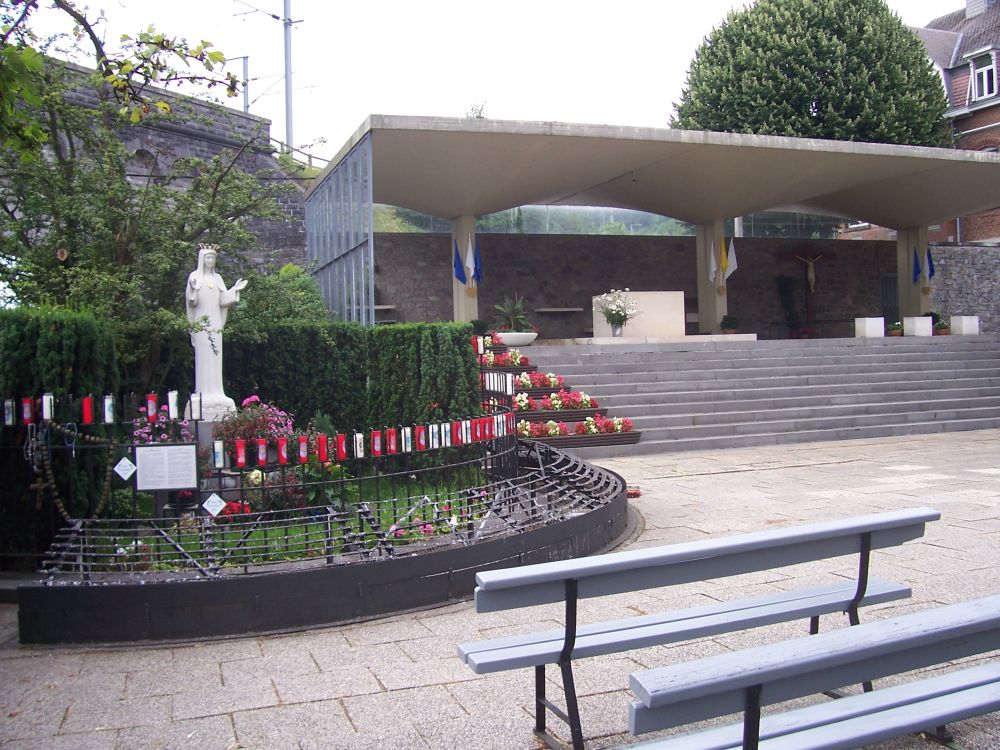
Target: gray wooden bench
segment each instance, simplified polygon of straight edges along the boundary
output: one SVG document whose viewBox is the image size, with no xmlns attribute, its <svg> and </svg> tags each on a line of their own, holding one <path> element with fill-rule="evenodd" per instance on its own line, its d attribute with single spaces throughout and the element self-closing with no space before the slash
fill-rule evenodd
<svg viewBox="0 0 1000 750">
<path fill-rule="evenodd" d="M 630 704 L 629 727 L 634 734 L 679 726 L 743 711 L 741 722 L 629 746 L 649 750 L 827 750 L 853 748 L 994 711 L 1000 710 L 1000 660 L 760 718 L 762 706 L 1000 649 L 1000 594 L 985 598 L 870 623 L 633 674 L 629 683 L 640 700 Z"/>
<path fill-rule="evenodd" d="M 459 656 L 478 674 L 528 667 L 535 668 L 535 731 L 551 748 L 560 746 L 545 726 L 547 709 L 568 724 L 574 748 L 583 748 L 583 735 L 571 663 L 577 659 L 686 640 L 802 618 L 810 618 L 810 633 L 818 633 L 820 615 L 846 611 L 852 625 L 859 623 L 858 607 L 909 597 L 911 591 L 905 586 L 869 576 L 870 551 L 899 545 L 923 535 L 925 523 L 940 518 L 940 512 L 926 507 L 714 539 L 478 573 L 475 600 L 477 612 L 490 612 L 558 602 L 564 602 L 565 628 L 463 644 L 458 647 Z M 725 577 L 847 555 L 858 555 L 857 575 L 838 583 L 804 588 L 762 597 L 578 626 L 577 600 Z M 545 695 L 545 668 L 548 663 L 560 666 L 566 709 L 553 704 Z"/>
</svg>

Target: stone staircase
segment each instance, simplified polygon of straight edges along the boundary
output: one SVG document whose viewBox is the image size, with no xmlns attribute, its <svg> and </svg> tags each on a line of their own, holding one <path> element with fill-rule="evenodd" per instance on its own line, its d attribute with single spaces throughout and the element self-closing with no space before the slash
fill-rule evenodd
<svg viewBox="0 0 1000 750">
<path fill-rule="evenodd" d="M 584 458 L 638 454 L 994 428 L 1000 428 L 1000 335 L 761 341 L 697 341 L 663 344 L 535 345 L 525 351 L 540 370 L 564 375 L 569 388 L 586 391 L 617 416 L 631 417 L 643 439 L 636 445 L 582 448 L 571 451 Z"/>
</svg>

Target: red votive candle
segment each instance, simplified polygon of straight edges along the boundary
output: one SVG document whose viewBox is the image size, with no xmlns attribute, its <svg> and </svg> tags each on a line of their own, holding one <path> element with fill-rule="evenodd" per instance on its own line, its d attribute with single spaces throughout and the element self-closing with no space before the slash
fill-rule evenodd
<svg viewBox="0 0 1000 750">
<path fill-rule="evenodd" d="M 325 434 L 321 434 L 317 436 L 317 451 L 318 459 L 324 463 L 328 461 L 328 436 Z"/>
<path fill-rule="evenodd" d="M 151 423 L 156 421 L 158 416 L 158 397 L 156 393 L 149 393 L 146 397 L 146 415 L 147 421 Z"/>
<path fill-rule="evenodd" d="M 246 441 L 245 439 L 235 438 L 236 456 L 236 463 L 237 467 L 242 468 L 246 467 L 247 463 Z"/>
<path fill-rule="evenodd" d="M 87 395 L 82 400 L 82 418 L 83 424 L 89 425 L 94 423 L 94 399 L 92 395 Z"/>
<path fill-rule="evenodd" d="M 308 438 L 305 434 L 298 437 L 298 459 L 300 464 L 305 464 L 308 460 Z"/>
<path fill-rule="evenodd" d="M 267 441 L 263 438 L 259 438 L 256 440 L 257 452 L 257 461 L 260 466 L 266 465 L 267 461 Z"/>
</svg>

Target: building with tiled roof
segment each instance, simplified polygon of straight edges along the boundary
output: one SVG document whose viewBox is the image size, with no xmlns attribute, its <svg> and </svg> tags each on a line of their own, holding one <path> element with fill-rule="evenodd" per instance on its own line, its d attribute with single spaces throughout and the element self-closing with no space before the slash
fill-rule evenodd
<svg viewBox="0 0 1000 750">
<path fill-rule="evenodd" d="M 1000 146 L 1000 82 L 998 78 L 1000 63 L 1000 0 L 966 0 L 964 7 L 933 20 L 924 28 L 912 29 L 924 43 L 928 55 L 941 76 L 950 106 L 945 115 L 953 122 L 957 148 L 996 152 Z M 1000 242 L 1000 208 L 991 211 L 963 217 L 929 228 L 928 237 L 931 242 Z M 846 238 L 870 239 L 885 238 L 892 233 L 880 228 L 854 225 L 841 235 Z"/>
</svg>

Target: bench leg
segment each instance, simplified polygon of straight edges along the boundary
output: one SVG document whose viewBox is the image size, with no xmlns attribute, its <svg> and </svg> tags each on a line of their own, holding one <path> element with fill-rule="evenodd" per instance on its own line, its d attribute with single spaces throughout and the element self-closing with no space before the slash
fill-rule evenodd
<svg viewBox="0 0 1000 750">
<path fill-rule="evenodd" d="M 584 742 L 572 667 L 572 663 L 568 661 L 560 664 L 566 704 L 565 712 L 546 698 L 545 687 L 545 668 L 543 664 L 535 667 L 535 734 L 554 750 L 563 750 L 563 745 L 547 731 L 546 713 L 547 709 L 569 726 L 573 750 L 584 750 Z"/>
<path fill-rule="evenodd" d="M 574 750 L 583 750 L 584 747 L 582 729 L 571 662 L 567 661 L 560 664 L 562 674 L 568 719 Z"/>
<path fill-rule="evenodd" d="M 856 626 L 860 624 L 860 620 L 857 605 L 855 605 L 849 608 L 848 613 L 849 621 L 851 626 Z M 863 681 L 862 686 L 864 692 L 873 692 L 873 686 L 871 681 Z"/>
<path fill-rule="evenodd" d="M 544 665 L 536 665 L 535 670 L 535 732 L 539 734 L 544 734 L 546 727 L 546 717 L 545 713 L 546 709 L 545 686 L 545 669 Z"/>
<path fill-rule="evenodd" d="M 948 747 L 953 747 L 954 736 L 947 727 L 945 724 L 937 727 L 932 731 L 925 731 L 924 734 L 930 739 Z"/>
</svg>

